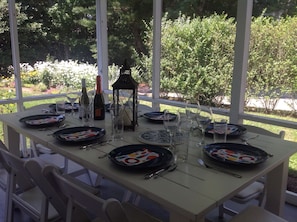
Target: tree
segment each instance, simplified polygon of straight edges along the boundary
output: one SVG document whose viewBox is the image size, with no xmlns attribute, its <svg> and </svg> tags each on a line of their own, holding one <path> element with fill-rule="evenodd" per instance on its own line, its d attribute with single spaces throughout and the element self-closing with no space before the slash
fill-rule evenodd
<svg viewBox="0 0 297 222">
<path fill-rule="evenodd" d="M 260 16 L 265 10 L 265 14 L 269 16 L 273 16 L 273 17 L 278 19 L 282 17 L 291 16 L 292 16 L 296 15 L 297 5 L 297 0 L 258 0 L 254 2 L 253 15 L 256 16 Z"/>
</svg>

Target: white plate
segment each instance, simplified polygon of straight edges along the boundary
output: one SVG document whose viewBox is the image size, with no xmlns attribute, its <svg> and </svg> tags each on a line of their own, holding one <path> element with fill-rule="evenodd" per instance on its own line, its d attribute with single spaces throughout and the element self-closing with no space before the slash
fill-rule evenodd
<svg viewBox="0 0 297 222">
<path fill-rule="evenodd" d="M 169 133 L 165 130 L 153 130 L 151 131 L 147 131 L 142 133 L 138 136 L 138 140 L 141 142 L 152 145 L 170 146 L 170 138 Z M 183 135 L 181 133 L 177 133 L 177 137 L 174 142 L 178 144 L 181 140 L 177 139 Z"/>
</svg>

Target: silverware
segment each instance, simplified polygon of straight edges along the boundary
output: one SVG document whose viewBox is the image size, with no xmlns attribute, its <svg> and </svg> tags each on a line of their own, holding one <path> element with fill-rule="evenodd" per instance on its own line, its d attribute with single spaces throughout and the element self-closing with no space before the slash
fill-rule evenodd
<svg viewBox="0 0 297 222">
<path fill-rule="evenodd" d="M 93 143 L 86 145 L 81 146 L 79 149 L 84 150 L 89 150 L 93 147 L 97 145 L 101 145 L 102 146 L 106 144 L 112 140 L 104 140 L 102 141 L 101 141 Z"/>
<path fill-rule="evenodd" d="M 177 167 L 177 165 L 178 164 L 174 163 L 172 164 L 171 164 L 165 167 L 154 171 L 150 173 L 146 174 L 144 178 L 146 179 L 150 179 L 152 178 L 156 179 L 157 178 L 162 174 L 166 172 L 170 172 L 174 171 Z"/>
<path fill-rule="evenodd" d="M 255 135 L 257 136 L 253 136 L 248 138 L 240 138 L 243 143 L 247 145 L 251 145 L 248 143 L 249 140 L 258 138 L 259 136 L 260 135 Z"/>
<path fill-rule="evenodd" d="M 40 128 L 39 131 L 54 131 L 52 130 L 56 129 L 52 127 L 46 127 L 44 128 Z M 64 124 L 56 126 L 56 128 L 57 128 L 60 129 L 61 129 L 65 128 L 69 125 L 65 123 Z"/>
<path fill-rule="evenodd" d="M 255 139 L 259 137 L 259 135 L 255 135 L 257 136 L 253 136 L 248 138 L 240 138 L 242 142 L 246 145 L 250 145 L 251 147 L 251 145 L 248 141 L 252 139 Z M 273 154 L 269 153 L 266 152 L 268 156 L 269 157 L 273 157 Z"/>
<path fill-rule="evenodd" d="M 242 178 L 242 176 L 238 174 L 234 173 L 224 169 L 211 166 L 207 164 L 201 159 L 199 159 L 201 158 L 197 159 L 197 162 L 202 166 L 206 168 L 215 170 L 229 175 L 233 176 L 237 178 Z"/>
</svg>

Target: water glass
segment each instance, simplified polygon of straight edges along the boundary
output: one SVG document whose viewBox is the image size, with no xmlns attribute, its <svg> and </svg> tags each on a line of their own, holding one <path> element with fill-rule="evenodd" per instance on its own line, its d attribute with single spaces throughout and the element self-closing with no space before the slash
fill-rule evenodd
<svg viewBox="0 0 297 222">
<path fill-rule="evenodd" d="M 205 144 L 205 132 L 207 128 L 211 122 L 213 117 L 212 113 L 212 109 L 209 107 L 208 109 L 202 112 L 201 113 L 201 114 L 197 116 L 196 120 L 199 128 L 201 131 L 201 140 L 198 144 L 197 143 L 198 147 L 203 147 Z"/>
<path fill-rule="evenodd" d="M 112 134 L 111 136 L 113 141 L 120 140 L 124 139 L 123 138 L 124 124 L 124 123 L 123 119 L 121 115 L 115 116 L 113 115 L 111 116 L 112 120 Z"/>
<path fill-rule="evenodd" d="M 189 149 L 190 141 L 191 127 L 189 119 L 181 118 L 180 126 L 178 130 L 178 137 L 177 135 L 178 140 L 175 144 L 175 152 L 174 154 L 177 162 L 180 163 L 186 162 L 188 158 Z"/>
<path fill-rule="evenodd" d="M 213 129 L 213 138 L 215 143 L 225 143 L 227 138 L 227 120 L 225 119 L 216 119 L 214 120 Z"/>
<path fill-rule="evenodd" d="M 120 115 L 122 107 L 121 109 L 120 107 L 118 112 L 115 111 L 116 108 L 114 104 L 112 103 L 111 103 L 109 108 L 111 117 L 111 136 L 113 141 L 120 140 L 122 140 L 123 139 L 124 123 L 123 115 Z"/>
<path fill-rule="evenodd" d="M 57 100 L 56 103 L 56 114 L 63 115 L 65 115 L 65 100 Z"/>
<path fill-rule="evenodd" d="M 176 116 L 176 118 L 173 117 L 172 113 L 171 113 L 166 110 L 164 112 L 163 124 L 165 129 L 169 134 L 170 138 L 170 149 L 174 150 L 174 145 L 173 140 L 179 127 L 180 121 L 180 117 L 179 113 L 174 113 Z"/>
</svg>

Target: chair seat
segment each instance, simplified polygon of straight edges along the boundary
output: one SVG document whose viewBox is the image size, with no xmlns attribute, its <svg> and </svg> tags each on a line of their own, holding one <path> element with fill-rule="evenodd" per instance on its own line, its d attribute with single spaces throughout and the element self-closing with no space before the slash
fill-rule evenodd
<svg viewBox="0 0 297 222">
<path fill-rule="evenodd" d="M 249 207 L 231 219 L 230 222 L 272 222 L 288 222 L 282 218 L 275 215 L 270 212 L 267 211 L 262 208 L 255 206 L 251 206 Z"/>
<path fill-rule="evenodd" d="M 8 175 L 7 171 L 3 168 L 3 165 L 2 167 L 0 163 L 0 188 L 4 191 L 6 191 L 7 187 L 7 179 Z"/>
<path fill-rule="evenodd" d="M 233 197 L 232 196 L 232 200 L 236 201 L 237 202 L 244 203 L 251 199 L 253 199 L 259 195 L 259 194 L 263 192 L 264 188 L 264 184 L 256 181 L 242 190 Z"/>
<path fill-rule="evenodd" d="M 24 207 L 25 206 L 32 208 L 36 211 L 36 215 L 41 215 L 42 204 L 43 200 L 42 198 L 43 194 L 40 189 L 37 186 L 33 188 L 22 193 L 18 195 L 15 195 L 15 198 L 17 198 L 24 201 L 16 202 L 16 204 L 22 203 Z M 56 210 L 55 210 L 51 204 L 49 204 L 48 213 L 48 220 L 53 220 L 59 217 L 59 215 Z"/>
<path fill-rule="evenodd" d="M 145 222 L 160 222 L 162 221 L 158 219 L 143 211 L 131 204 L 127 202 L 123 202 L 122 205 L 125 211 L 130 222 L 140 222 L 138 221 Z"/>
<path fill-rule="evenodd" d="M 37 149 L 39 153 L 46 154 L 55 154 L 55 152 L 41 144 L 36 144 L 36 149 Z"/>
</svg>

